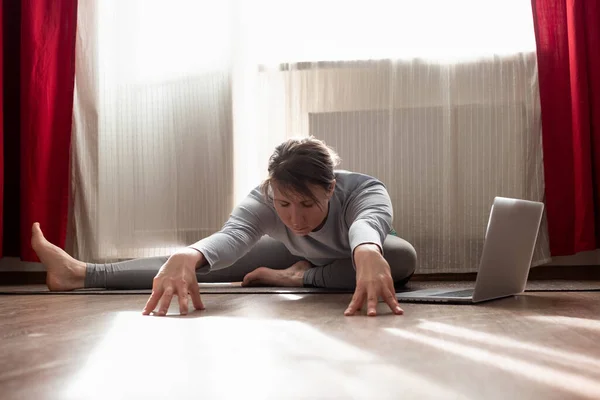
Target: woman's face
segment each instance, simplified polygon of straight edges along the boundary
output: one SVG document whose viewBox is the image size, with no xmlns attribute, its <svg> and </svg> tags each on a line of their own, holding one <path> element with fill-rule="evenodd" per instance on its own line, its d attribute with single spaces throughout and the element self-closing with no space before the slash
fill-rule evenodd
<svg viewBox="0 0 600 400">
<path fill-rule="evenodd" d="M 303 236 L 308 234 L 320 226 L 324 221 L 328 212 L 328 204 L 336 183 L 333 183 L 330 192 L 320 186 L 309 184 L 308 186 L 319 201 L 317 203 L 311 198 L 302 196 L 296 193 L 292 193 L 280 190 L 276 182 L 271 182 L 271 187 L 273 190 L 273 198 L 274 206 L 279 217 L 282 221 L 294 234 Z"/>
</svg>

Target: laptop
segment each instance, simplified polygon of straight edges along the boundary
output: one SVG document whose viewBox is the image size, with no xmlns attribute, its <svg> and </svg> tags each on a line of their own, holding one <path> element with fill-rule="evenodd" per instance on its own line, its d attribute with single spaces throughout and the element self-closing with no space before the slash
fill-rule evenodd
<svg viewBox="0 0 600 400">
<path fill-rule="evenodd" d="M 519 294 L 524 292 L 544 209 L 543 203 L 502 197 L 496 197 L 493 202 L 485 236 L 483 250 L 474 288 L 454 289 L 429 289 L 401 292 L 395 293 L 399 302 L 451 303 L 456 304 L 473 304 Z"/>
</svg>

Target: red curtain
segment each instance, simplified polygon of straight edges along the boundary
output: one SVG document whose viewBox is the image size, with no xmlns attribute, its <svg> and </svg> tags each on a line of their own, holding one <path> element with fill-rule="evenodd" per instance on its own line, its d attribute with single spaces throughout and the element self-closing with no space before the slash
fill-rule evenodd
<svg viewBox="0 0 600 400">
<path fill-rule="evenodd" d="M 3 158 L 4 175 L 3 180 L 3 201 L 2 208 L 3 251 L 2 256 L 9 257 L 18 257 L 20 253 L 20 229 L 19 225 L 20 211 L 20 56 L 21 4 L 20 0 L 4 0 L 2 4 L 2 32 L 3 40 L 2 44 L 3 60 L 2 68 L 3 72 L 2 82 L 3 90 L 3 147 L 4 151 Z"/>
<path fill-rule="evenodd" d="M 30 233 L 33 222 L 40 222 L 47 238 L 60 247 L 64 248 L 67 226 L 69 186 L 69 169 L 75 65 L 75 48 L 77 9 L 77 0 L 22 0 L 21 4 L 20 73 L 21 77 L 20 182 L 20 218 L 21 246 L 20 257 L 25 261 L 38 261 L 30 245 Z"/>
<path fill-rule="evenodd" d="M 600 2 L 583 0 L 532 0 L 537 49 L 542 122 L 547 214 L 551 255 L 556 256 L 569 255 L 584 251 L 600 248 L 600 19 Z"/>
<path fill-rule="evenodd" d="M 4 28 L 3 17 L 3 1 L 0 0 L 0 258 L 3 254 L 3 204 L 4 182 L 4 147 L 3 124 L 4 126 L 3 117 L 3 73 L 3 66 L 4 62 L 3 57 L 4 48 L 3 43 L 3 32 Z"/>
</svg>

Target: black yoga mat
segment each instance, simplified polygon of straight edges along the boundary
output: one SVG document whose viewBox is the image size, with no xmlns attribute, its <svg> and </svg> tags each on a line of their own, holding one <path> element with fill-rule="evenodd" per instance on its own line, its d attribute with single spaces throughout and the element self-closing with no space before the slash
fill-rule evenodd
<svg viewBox="0 0 600 400">
<path fill-rule="evenodd" d="M 204 294 L 287 294 L 326 293 L 352 293 L 354 290 L 339 290 L 301 287 L 297 288 L 275 287 L 242 287 L 237 283 L 226 283 L 222 284 L 200 284 L 200 292 Z M 151 289 L 131 290 L 83 289 L 71 291 L 50 292 L 44 285 L 28 285 L 24 286 L 0 286 L 0 295 L 40 295 L 44 294 L 61 295 L 100 295 L 151 294 Z M 526 287 L 526 292 L 587 292 L 600 291 L 600 281 L 543 280 L 529 281 Z M 402 292 L 421 289 L 436 288 L 466 288 L 475 286 L 473 281 L 411 281 L 403 288 L 398 288 L 396 292 Z"/>
</svg>

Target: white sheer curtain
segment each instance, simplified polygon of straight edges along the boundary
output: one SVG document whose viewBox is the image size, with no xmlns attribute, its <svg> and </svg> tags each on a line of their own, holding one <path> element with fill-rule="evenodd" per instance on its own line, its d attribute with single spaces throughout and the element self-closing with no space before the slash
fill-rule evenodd
<svg viewBox="0 0 600 400">
<path fill-rule="evenodd" d="M 344 2 L 335 0 L 275 1 L 199 1 L 97 0 L 80 3 L 74 130 L 72 251 L 80 258 L 102 260 L 164 254 L 218 230 L 235 204 L 265 176 L 267 160 L 275 145 L 292 136 L 314 135 L 325 140 L 341 154 L 343 168 L 375 175 L 388 186 L 395 208 L 394 226 L 400 235 L 414 244 L 420 256 L 419 272 L 464 272 L 476 270 L 493 196 L 507 196 L 543 201 L 543 170 L 535 46 L 530 5 L 522 1 L 396 1 Z M 548 239 L 544 220 L 534 257 L 534 265 L 549 261 Z"/>
<path fill-rule="evenodd" d="M 79 3 L 77 63 L 74 116 L 73 187 L 74 191 L 72 244 L 73 252 L 81 258 L 93 260 L 117 259 L 168 254 L 178 247 L 218 230 L 230 211 L 232 203 L 233 161 L 231 83 L 231 14 L 228 2 L 215 1 L 181 0 L 167 2 L 160 0 L 92 0 Z"/>
</svg>

